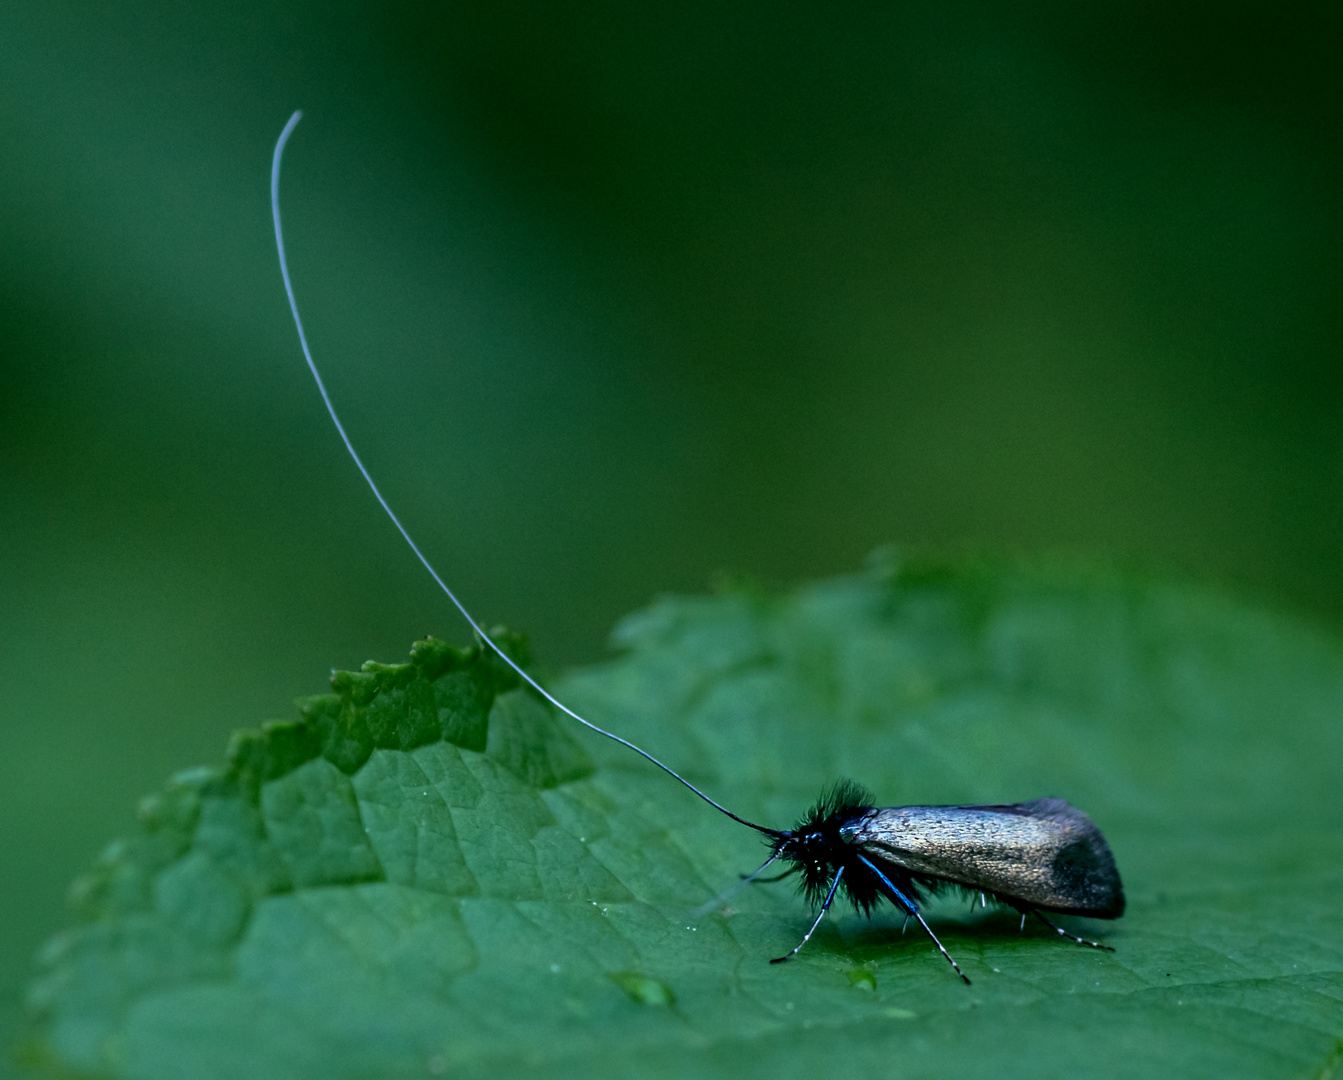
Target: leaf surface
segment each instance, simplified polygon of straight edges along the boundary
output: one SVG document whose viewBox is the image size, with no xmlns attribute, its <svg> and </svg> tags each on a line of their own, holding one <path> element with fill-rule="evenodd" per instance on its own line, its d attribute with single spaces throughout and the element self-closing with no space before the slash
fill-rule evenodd
<svg viewBox="0 0 1343 1080">
<path fill-rule="evenodd" d="M 999 803 L 1057 794 L 1085 809 L 1106 833 L 1124 876 L 1130 906 L 1122 921 L 1069 924 L 1116 947 L 1114 954 L 1076 947 L 960 897 L 934 901 L 929 920 L 974 983 L 962 986 L 932 946 L 888 909 L 869 921 L 841 911 L 789 965 L 767 964 L 798 941 L 809 915 L 787 884 L 750 886 L 706 916 L 694 910 L 764 858 L 760 841 L 627 752 L 555 716 L 487 654 L 419 641 L 409 663 L 335 675 L 332 694 L 305 701 L 300 719 L 236 737 L 225 769 L 184 772 L 142 806 L 142 830 L 113 846 L 75 891 L 82 922 L 48 946 L 33 993 L 33 1060 L 52 1071 L 104 1077 L 723 1076 L 1194 1077 L 1329 1077 L 1343 1063 L 1343 784 L 1343 647 L 1318 630 L 1198 588 L 1058 567 L 928 564 L 892 565 L 773 597 L 740 591 L 710 598 L 666 599 L 620 625 L 620 658 L 572 675 L 556 689 L 584 714 L 651 750 L 746 818 L 786 828 L 835 776 L 860 778 L 886 803 Z"/>
</svg>

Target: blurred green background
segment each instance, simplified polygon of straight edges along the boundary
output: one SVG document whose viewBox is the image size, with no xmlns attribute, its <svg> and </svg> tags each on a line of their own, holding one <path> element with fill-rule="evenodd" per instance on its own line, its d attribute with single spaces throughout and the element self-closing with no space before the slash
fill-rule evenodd
<svg viewBox="0 0 1343 1080">
<path fill-rule="evenodd" d="M 351 434 L 414 534 L 483 620 L 523 627 L 551 670 L 599 658 L 612 622 L 661 591 L 700 591 L 725 571 L 777 584 L 852 569 L 878 544 L 1094 551 L 1196 574 L 1337 624 L 1343 616 L 1343 368 L 1341 32 L 1334 5 L 797 4 L 294 3 L 18 3 L 0 6 L 0 829 L 0 994 L 8 1027 L 35 947 L 62 924 L 67 882 L 132 819 L 136 799 L 182 765 L 219 760 L 229 729 L 286 713 L 290 698 L 323 690 L 329 667 L 400 658 L 417 635 L 466 636 L 363 489 L 327 422 L 298 354 L 271 247 L 267 191 L 270 146 L 293 107 L 308 110 L 288 153 L 284 192 L 291 259 L 312 342 Z"/>
</svg>

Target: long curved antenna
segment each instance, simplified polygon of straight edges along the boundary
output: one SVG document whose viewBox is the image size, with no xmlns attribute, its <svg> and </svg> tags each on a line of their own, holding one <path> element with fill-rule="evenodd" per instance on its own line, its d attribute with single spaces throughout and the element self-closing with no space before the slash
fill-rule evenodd
<svg viewBox="0 0 1343 1080">
<path fill-rule="evenodd" d="M 318 388 L 329 415 L 343 443 L 378 502 L 425 569 L 479 637 L 525 682 L 551 704 L 585 727 L 630 749 L 675 779 L 704 801 L 733 820 L 763 834 L 775 837 L 782 835 L 779 831 L 756 824 L 734 814 L 652 755 L 633 743 L 592 723 L 561 702 L 546 690 L 490 638 L 436 571 L 388 504 L 356 451 L 337 414 L 313 359 L 302 324 L 287 264 L 281 224 L 279 201 L 279 185 L 281 161 L 285 146 L 302 115 L 301 111 L 295 111 L 283 129 L 274 148 L 271 175 L 271 203 L 277 250 L 283 282 L 305 360 Z"/>
</svg>

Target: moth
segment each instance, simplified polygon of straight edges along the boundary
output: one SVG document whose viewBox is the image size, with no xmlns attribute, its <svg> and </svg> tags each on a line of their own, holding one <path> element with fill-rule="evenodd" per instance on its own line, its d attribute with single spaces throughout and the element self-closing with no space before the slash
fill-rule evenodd
<svg viewBox="0 0 1343 1080">
<path fill-rule="evenodd" d="M 1035 915 L 1062 936 L 1084 945 L 1109 949 L 1071 934 L 1048 920 L 1043 911 L 1116 919 L 1124 910 L 1123 891 L 1114 861 L 1101 833 L 1084 814 L 1059 798 L 1007 805 L 877 807 L 872 794 L 850 780 L 836 783 L 792 830 L 775 830 L 734 814 L 646 750 L 581 716 L 547 691 L 487 634 L 434 568 L 385 499 L 355 449 L 338 416 L 309 348 L 288 268 L 280 216 L 279 184 L 282 153 L 302 113 L 293 113 L 274 147 L 271 174 L 271 206 L 280 271 L 303 355 L 337 433 L 369 488 L 412 552 L 481 641 L 546 701 L 581 725 L 637 753 L 725 816 L 767 837 L 772 854 L 744 883 L 763 880 L 759 875 L 778 861 L 789 865 L 780 878 L 798 874 L 800 888 L 818 913 L 798 945 L 772 963 L 788 961 L 809 941 L 840 891 L 865 916 L 884 898 L 923 927 L 959 976 L 970 982 L 921 916 L 918 905 L 927 893 L 954 885 L 1016 908 L 1022 916 Z"/>
<path fill-rule="evenodd" d="M 870 791 L 851 781 L 839 781 L 792 830 L 772 833 L 772 855 L 751 877 L 756 877 L 778 860 L 791 864 L 782 876 L 799 875 L 800 889 L 819 913 L 794 950 L 770 962 L 780 963 L 791 958 L 806 944 L 841 890 L 856 910 L 868 916 L 883 898 L 921 925 L 956 972 L 968 984 L 969 980 L 921 916 L 918 903 L 926 894 L 952 886 L 991 897 L 1021 913 L 1023 930 L 1026 917 L 1032 914 L 1060 935 L 1078 943 L 1112 951 L 1109 947 L 1075 936 L 1046 918 L 1044 911 L 1109 919 L 1121 917 L 1125 904 L 1122 885 L 1111 851 L 1099 830 L 1084 813 L 1059 798 L 1043 798 L 1017 804 L 877 807 Z"/>
</svg>

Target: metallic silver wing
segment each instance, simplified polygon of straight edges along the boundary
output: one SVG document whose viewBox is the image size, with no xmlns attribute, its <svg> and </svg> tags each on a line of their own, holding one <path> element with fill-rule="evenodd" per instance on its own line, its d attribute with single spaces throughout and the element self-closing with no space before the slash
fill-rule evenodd
<svg viewBox="0 0 1343 1080">
<path fill-rule="evenodd" d="M 913 806 L 875 809 L 841 828 L 841 837 L 874 859 L 887 860 L 907 870 L 1026 903 L 1046 910 L 1105 918 L 1120 917 L 1125 905 L 1122 886 L 1113 858 L 1103 836 L 1087 816 L 1060 798 L 1046 798 L 1018 804 L 989 806 Z"/>
</svg>

